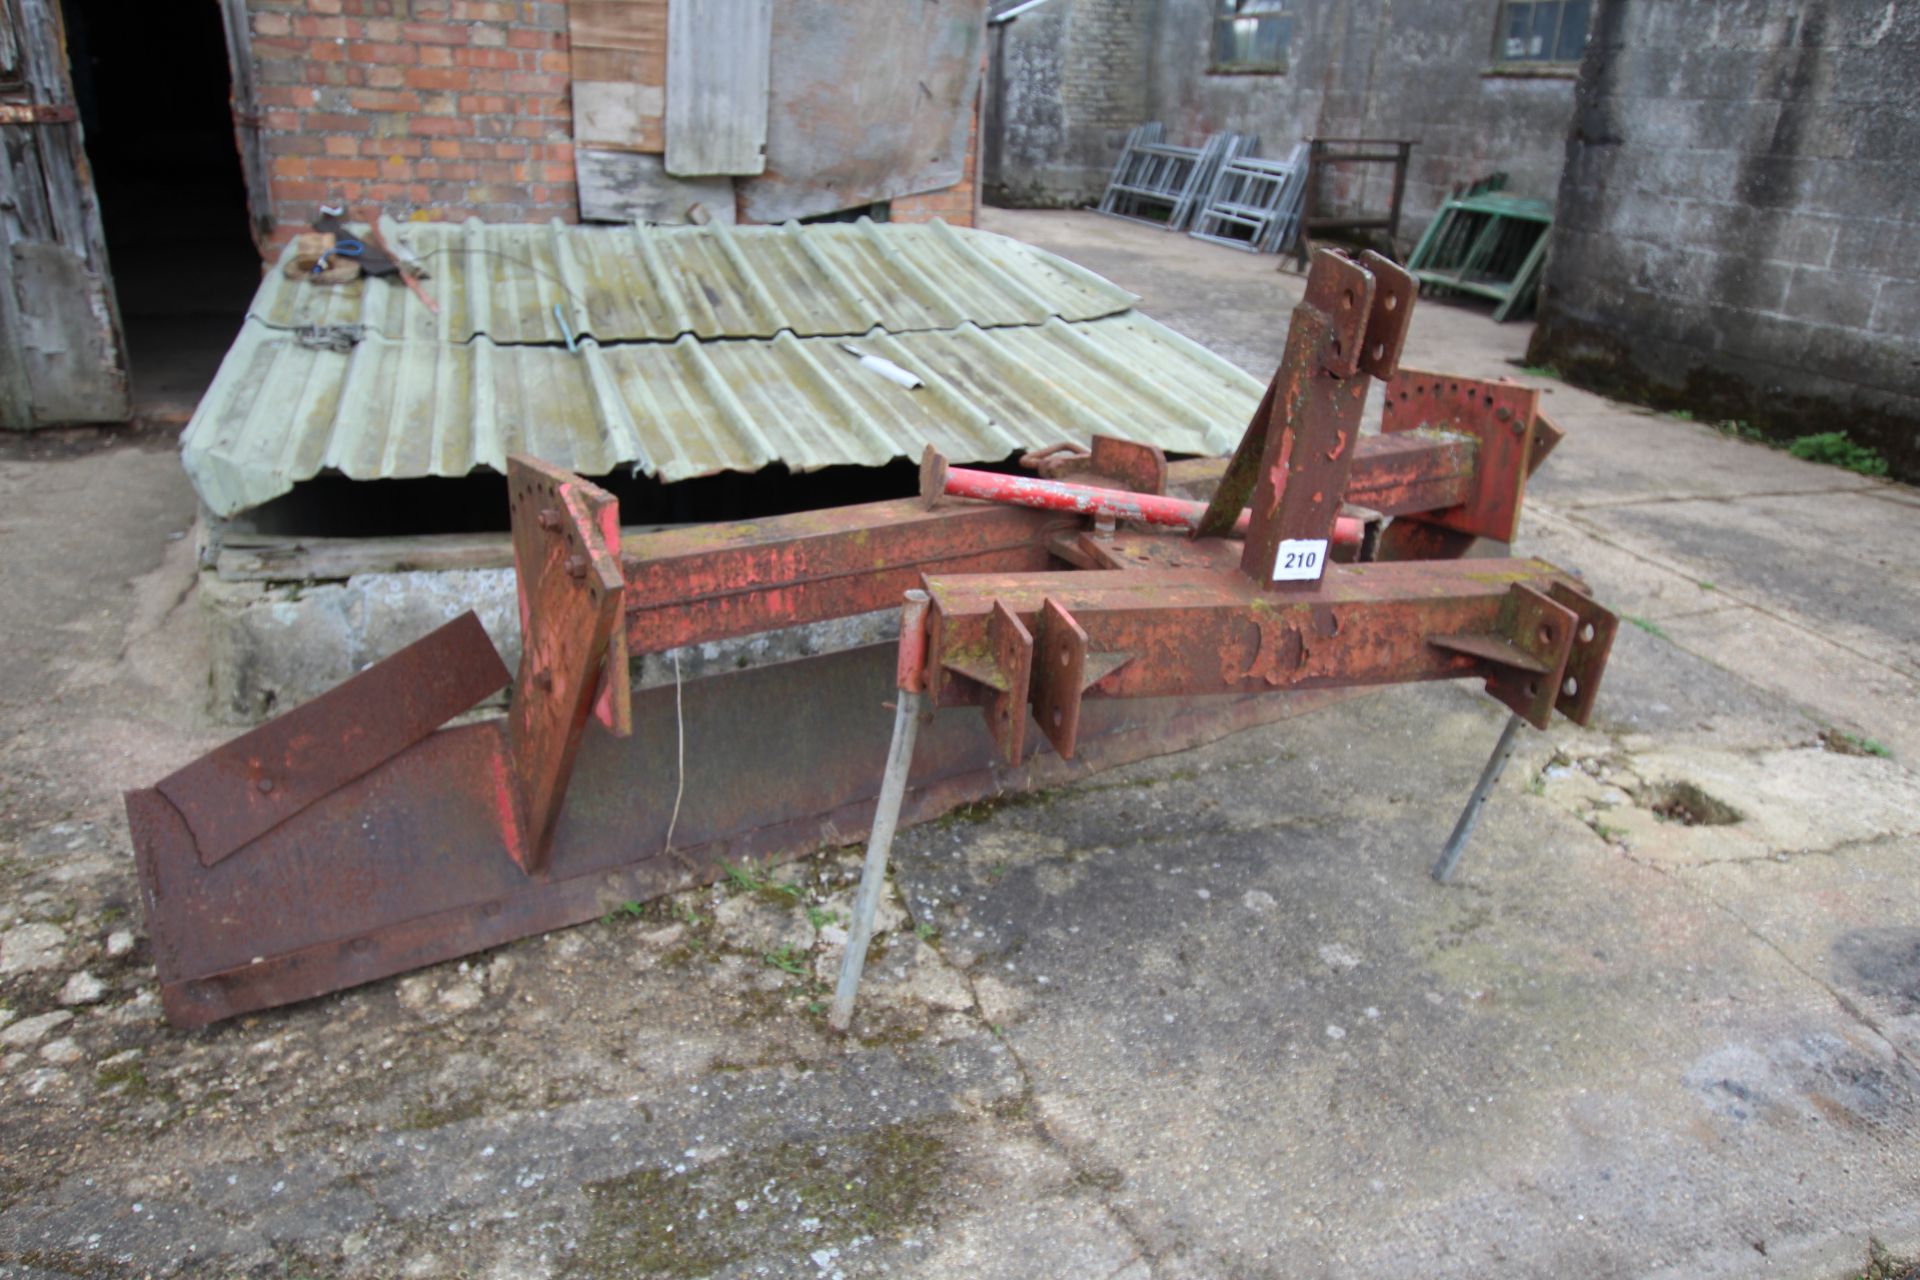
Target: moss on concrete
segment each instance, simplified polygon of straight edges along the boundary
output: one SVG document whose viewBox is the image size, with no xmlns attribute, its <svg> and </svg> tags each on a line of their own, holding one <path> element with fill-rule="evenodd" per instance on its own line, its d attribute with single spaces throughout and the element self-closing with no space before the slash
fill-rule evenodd
<svg viewBox="0 0 1920 1280">
<path fill-rule="evenodd" d="M 963 823 L 976 824 L 988 821 L 1003 810 L 1050 805 L 1059 795 L 1054 789 L 1041 788 L 1032 791 L 1012 792 L 958 805 L 941 816 L 935 823 L 937 829 L 946 830 Z"/>
<path fill-rule="evenodd" d="M 952 1163 L 948 1121 L 908 1121 L 849 1137 L 784 1143 L 740 1153 L 683 1172 L 652 1168 L 586 1186 L 591 1226 L 567 1274 L 598 1277 L 701 1277 L 744 1258 L 835 1249 L 861 1236 L 886 1237 L 925 1221 Z"/>
<path fill-rule="evenodd" d="M 1731 424 L 1742 438 L 1782 444 L 1844 424 L 1850 439 L 1883 454 L 1894 478 L 1920 482 L 1920 436 L 1912 419 L 1859 400 L 1840 401 L 1779 386 L 1761 384 L 1709 363 L 1704 353 L 1690 361 L 1672 351 L 1663 353 L 1682 372 L 1677 375 L 1659 373 L 1628 338 L 1562 314 L 1549 314 L 1537 326 L 1525 357 L 1531 367 L 1553 367 L 1566 382 L 1617 400 L 1686 415 L 1694 421 Z"/>
</svg>

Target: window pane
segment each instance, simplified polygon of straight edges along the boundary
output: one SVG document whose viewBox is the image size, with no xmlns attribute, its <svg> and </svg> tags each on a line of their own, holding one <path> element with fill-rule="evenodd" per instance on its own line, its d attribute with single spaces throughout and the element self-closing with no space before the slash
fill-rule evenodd
<svg viewBox="0 0 1920 1280">
<path fill-rule="evenodd" d="M 1577 62 L 1582 58 L 1587 36 L 1590 6 L 1590 0 L 1568 0 L 1563 7 L 1563 16 L 1560 24 L 1558 46 L 1553 55 L 1555 60 L 1565 62 Z"/>
<path fill-rule="evenodd" d="M 1284 11 L 1284 0 L 1222 0 L 1222 8 L 1230 7 L 1235 16 L 1220 19 L 1215 22 L 1214 61 L 1216 65 L 1273 68 L 1284 66 L 1290 41 L 1292 16 Z"/>
<path fill-rule="evenodd" d="M 1231 65 L 1237 61 L 1237 43 L 1236 29 L 1247 20 L 1224 19 L 1216 21 L 1213 59 L 1216 65 Z"/>
<path fill-rule="evenodd" d="M 1263 66 L 1279 66 L 1284 64 L 1290 40 L 1291 16 L 1279 15 L 1261 19 L 1254 38 L 1253 62 Z"/>
<path fill-rule="evenodd" d="M 1532 10 L 1538 6 L 1530 3 L 1512 3 L 1505 6 L 1506 26 L 1502 39 L 1501 58 L 1507 61 L 1520 61 L 1527 57 L 1527 36 L 1532 22 Z"/>
<path fill-rule="evenodd" d="M 1528 36 L 1526 57 L 1531 60 L 1548 60 L 1552 58 L 1556 41 L 1556 22 L 1563 6 L 1558 3 L 1537 3 L 1532 5 L 1533 17 L 1532 28 Z"/>
</svg>

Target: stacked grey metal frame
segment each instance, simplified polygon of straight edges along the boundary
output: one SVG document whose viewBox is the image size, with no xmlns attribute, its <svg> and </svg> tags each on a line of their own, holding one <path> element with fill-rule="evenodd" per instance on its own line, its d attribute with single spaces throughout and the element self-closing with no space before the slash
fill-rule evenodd
<svg viewBox="0 0 1920 1280">
<path fill-rule="evenodd" d="M 1220 166 L 1249 149 L 1252 141 L 1232 132 L 1210 134 L 1199 147 L 1184 147 L 1164 142 L 1164 124 L 1154 121 L 1131 129 L 1099 206 L 1099 212 L 1172 230 L 1186 229 L 1214 184 Z"/>
<path fill-rule="evenodd" d="M 1242 155 L 1231 158 L 1220 166 L 1203 207 L 1197 214 L 1190 234 L 1194 237 L 1254 252 L 1280 253 L 1292 246 L 1299 233 L 1308 173 L 1308 144 L 1297 144 L 1286 160 L 1271 160 Z"/>
</svg>

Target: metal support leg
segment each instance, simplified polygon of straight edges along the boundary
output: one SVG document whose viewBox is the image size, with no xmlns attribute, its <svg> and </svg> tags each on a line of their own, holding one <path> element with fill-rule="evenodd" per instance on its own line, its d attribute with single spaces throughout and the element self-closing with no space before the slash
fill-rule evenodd
<svg viewBox="0 0 1920 1280">
<path fill-rule="evenodd" d="M 909 773 L 923 694 L 902 690 L 898 695 L 892 742 L 868 842 L 862 878 L 855 904 L 829 1019 L 831 1028 L 844 1032 L 848 1028 L 861 979 L 867 951 Z"/>
<path fill-rule="evenodd" d="M 904 593 L 900 644 L 896 670 L 897 697 L 894 730 L 866 851 L 864 866 L 828 1023 L 836 1031 L 845 1032 L 850 1024 L 893 840 L 904 799 L 924 696 L 929 594 L 914 588 Z"/>
<path fill-rule="evenodd" d="M 1474 789 L 1431 873 L 1434 879 L 1441 884 L 1449 883 L 1459 860 L 1491 792 L 1498 782 L 1517 747 L 1518 732 L 1524 722 L 1519 715 L 1510 715 Z"/>
</svg>

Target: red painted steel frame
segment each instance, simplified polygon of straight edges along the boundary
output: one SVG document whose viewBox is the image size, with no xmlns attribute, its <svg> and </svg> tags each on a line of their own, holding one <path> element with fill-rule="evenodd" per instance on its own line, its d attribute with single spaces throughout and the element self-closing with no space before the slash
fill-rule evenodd
<svg viewBox="0 0 1920 1280">
<path fill-rule="evenodd" d="M 1217 487 L 1202 526 L 1247 529 L 1245 558 L 1232 540 L 1124 531 L 1092 538 L 1084 515 L 955 498 L 933 511 L 914 499 L 629 537 L 617 549 L 618 513 L 612 498 L 571 474 L 516 458 L 509 481 L 527 643 L 508 716 L 430 733 L 431 726 L 498 687 L 505 672 L 471 617 L 127 800 L 166 1013 L 192 1026 L 351 985 L 598 915 L 611 905 L 713 878 L 729 860 L 789 855 L 863 833 L 887 742 L 874 706 L 891 684 L 988 717 L 935 715 L 917 749 L 907 811 L 922 818 L 969 797 L 1072 776 L 1071 758 L 1099 767 L 1181 748 L 1302 707 L 1334 686 L 1483 674 L 1490 692 L 1539 724 L 1552 708 L 1584 720 L 1604 666 L 1614 620 L 1553 568 L 1531 561 L 1339 565 L 1280 596 L 1266 590 L 1269 543 L 1331 533 L 1342 501 L 1395 517 L 1431 513 L 1425 545 L 1458 556 L 1477 531 L 1509 527 L 1525 476 L 1559 434 L 1533 414 L 1527 433 L 1494 416 L 1509 392 L 1447 393 L 1443 414 L 1395 409 L 1389 435 L 1355 434 L 1367 378 L 1393 378 L 1411 295 L 1389 264 L 1318 257 L 1279 372 L 1233 459 L 1166 463 L 1152 450 L 1100 441 L 1085 459 L 1047 460 L 1061 474 L 1192 492 Z M 892 608 L 923 583 L 930 596 L 891 655 L 877 646 L 629 694 L 624 655 Z M 1036 716 L 1055 754 L 1029 755 L 1025 728 Z M 699 746 L 700 771 L 679 776 L 680 734 Z M 686 810 L 668 818 L 669 779 L 686 788 Z"/>
<path fill-rule="evenodd" d="M 927 574 L 1045 570 L 1058 566 L 1048 548 L 1051 535 L 1080 528 L 1081 521 L 1065 514 L 958 500 L 930 511 L 917 499 L 900 499 L 783 516 L 628 536 L 622 544 L 627 643 L 635 654 L 892 608 Z M 1349 500 L 1388 516 L 1455 505 L 1472 490 L 1477 446 L 1471 436 L 1437 431 L 1362 438 L 1350 477 Z M 1198 459 L 1171 464 L 1169 481 L 1175 487 L 1209 487 L 1220 479 L 1220 460 Z"/>
<path fill-rule="evenodd" d="M 1555 708 L 1584 723 L 1612 635 L 1611 616 L 1590 603 L 1564 573 L 1540 561 L 1472 561 L 1336 565 L 1311 590 L 1270 598 L 1236 569 L 1140 569 L 928 578 L 932 606 L 926 642 L 929 692 L 937 706 L 980 705 L 990 708 L 989 729 L 1016 763 L 1020 738 L 999 726 L 1007 702 L 1035 704 L 1044 730 L 1054 710 L 1075 717 L 1081 698 L 1193 696 L 1483 677 L 1492 693 L 1540 728 Z M 1030 634 L 1050 617 L 1055 628 L 1071 626 L 1094 671 L 1063 689 L 1047 664 L 1007 649 L 1005 637 L 1015 627 Z M 1561 693 L 1562 676 L 1572 662 L 1586 675 L 1578 688 Z M 1582 634 L 1581 621 L 1597 622 L 1597 634 Z"/>
<path fill-rule="evenodd" d="M 1583 721 L 1592 711 L 1591 686 L 1604 666 L 1613 620 L 1556 570 L 1539 562 L 1412 562 L 1328 567 L 1324 554 L 1360 452 L 1357 426 L 1371 376 L 1389 377 L 1389 413 L 1399 429 L 1425 429 L 1437 415 L 1477 428 L 1477 465 L 1471 483 L 1433 522 L 1453 535 L 1479 531 L 1509 536 L 1534 449 L 1534 393 L 1517 386 L 1395 373 L 1414 294 L 1407 273 L 1375 255 L 1356 262 L 1322 251 L 1294 316 L 1283 363 L 1208 507 L 1196 517 L 1185 504 L 952 470 L 931 451 L 922 466 L 922 489 L 1121 514 L 1141 523 L 1180 524 L 1219 537 L 1233 528 L 1243 494 L 1251 491 L 1250 524 L 1237 569 L 1220 568 L 1217 541 L 1189 555 L 1140 539 L 1120 548 L 1080 541 L 1085 563 L 1111 566 L 1079 573 L 929 575 L 928 686 L 935 706 L 982 705 L 989 731 L 1010 763 L 1022 759 L 1025 723 L 1008 709 L 1031 704 L 1057 749 L 1068 755 L 1085 697 L 1198 696 L 1270 688 L 1312 688 L 1484 676 L 1489 692 L 1540 728 L 1556 708 Z M 1035 656 L 1035 630 L 1070 639 Z M 1303 553 L 1311 571 L 1282 573 L 1291 568 Z"/>
</svg>

